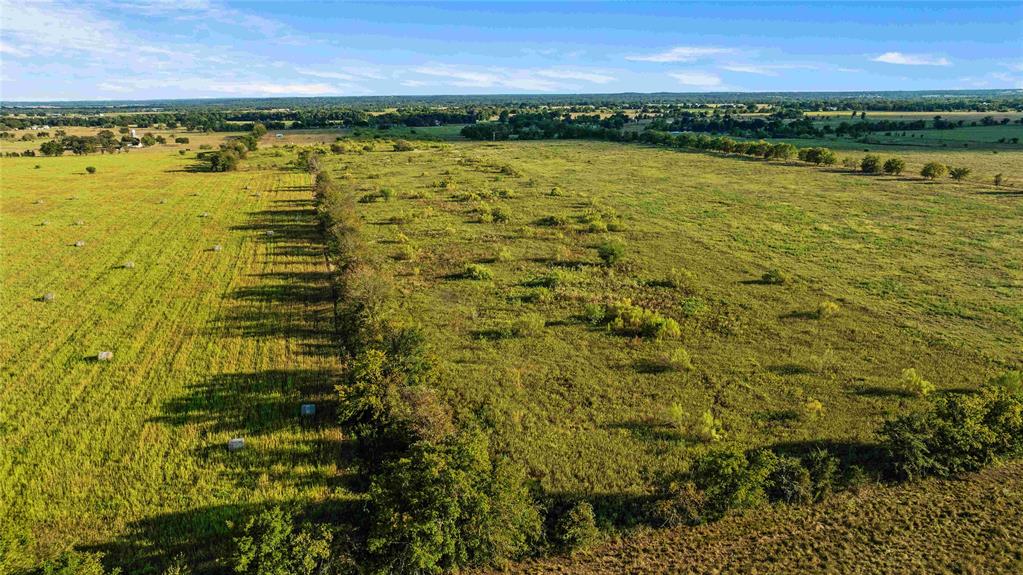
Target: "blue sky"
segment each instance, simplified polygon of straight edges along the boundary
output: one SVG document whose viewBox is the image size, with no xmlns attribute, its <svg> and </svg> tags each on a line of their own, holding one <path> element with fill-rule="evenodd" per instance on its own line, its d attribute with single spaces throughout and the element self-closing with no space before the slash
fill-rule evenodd
<svg viewBox="0 0 1023 575">
<path fill-rule="evenodd" d="M 506 93 L 908 90 L 1003 88 L 1023 89 L 1023 2 L 738 3 L 410 3 L 223 2 L 215 0 L 175 0 L 51 2 L 0 0 L 0 100 L 138 99 L 203 97 Z"/>
</svg>

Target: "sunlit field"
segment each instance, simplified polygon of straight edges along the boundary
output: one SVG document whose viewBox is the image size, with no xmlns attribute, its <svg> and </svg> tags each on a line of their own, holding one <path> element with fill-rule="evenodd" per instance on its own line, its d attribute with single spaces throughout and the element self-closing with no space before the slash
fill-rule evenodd
<svg viewBox="0 0 1023 575">
<path fill-rule="evenodd" d="M 945 394 L 965 393 L 1016 365 L 1023 346 L 1023 207 L 1019 202 L 1021 153 L 922 152 L 901 154 L 910 166 L 904 176 L 867 176 L 845 168 L 757 160 L 628 144 L 581 141 L 465 142 L 450 127 L 421 129 L 269 132 L 236 172 L 206 173 L 192 152 L 158 146 L 126 154 L 2 159 L 2 318 L 0 418 L 5 449 L 0 455 L 0 515 L 11 567 L 23 567 L 68 548 L 103 551 L 110 565 L 158 569 L 183 552 L 201 573 L 221 570 L 238 523 L 269 503 L 293 504 L 337 523 L 355 522 L 365 488 L 355 481 L 349 440 L 334 413 L 341 370 L 333 323 L 335 298 L 308 173 L 295 168 L 297 145 L 319 145 L 324 169 L 357 201 L 369 258 L 393 278 L 400 308 L 422 326 L 438 369 L 437 391 L 458 415 L 479 417 L 494 429 L 494 445 L 524 467 L 541 502 L 554 510 L 579 499 L 593 504 L 599 526 L 611 537 L 582 562 L 552 560 L 515 567 L 529 573 L 552 570 L 669 572 L 678 557 L 655 550 L 690 531 L 653 532 L 641 518 L 664 477 L 684 471 L 698 455 L 725 446 L 801 455 L 822 446 L 867 475 L 870 515 L 857 514 L 858 494 L 845 494 L 817 510 L 774 508 L 758 519 L 738 517 L 701 528 L 687 549 L 700 556 L 740 532 L 814 538 L 805 523 L 835 510 L 835 532 L 859 541 L 877 526 L 910 519 L 886 515 L 893 506 L 933 505 L 946 483 L 924 483 L 895 491 L 871 483 L 881 475 L 877 430 L 882 421 L 923 405 L 904 385 L 903 370 L 913 368 Z M 679 322 L 678 337 L 656 338 L 621 331 L 594 318 L 594 310 L 627 302 Z M 1010 492 L 995 496 L 988 566 L 1010 566 L 1019 533 L 1011 528 L 1020 503 Z M 910 174 L 932 159 L 972 166 L 975 180 L 931 182 Z M 972 494 L 994 481 L 1015 486 L 1015 466 L 972 477 L 953 488 Z M 781 564 L 810 569 L 839 568 L 872 539 L 835 550 L 836 563 L 818 564 L 799 554 Z M 894 556 L 928 569 L 936 564 L 909 544 L 929 537 L 912 525 Z M 718 421 L 714 442 L 693 435 L 691 424 L 707 413 Z M 608 559 L 621 551 L 659 559 L 641 564 Z M 744 546 L 734 565 L 756 564 L 764 555 Z M 614 263 L 602 258 L 600 246 L 610 242 L 622 247 Z M 415 150 L 395 153 L 394 136 L 411 137 Z M 976 513 L 965 494 L 947 513 Z M 966 545 L 980 538 L 956 525 L 949 531 Z M 983 180 L 1003 172 L 1010 184 L 995 188 Z M 299 415 L 304 402 L 317 405 L 314 417 Z M 230 438 L 245 439 L 242 451 L 227 450 Z M 340 135 L 349 138 L 333 153 L 328 146 Z"/>
<path fill-rule="evenodd" d="M 5 333 L 0 343 L 0 436 L 0 530 L 13 568 L 73 546 L 105 550 L 122 565 L 142 570 L 154 553 L 164 559 L 182 551 L 197 557 L 223 545 L 229 525 L 263 502 L 298 501 L 307 505 L 348 499 L 340 436 L 331 411 L 336 359 L 332 349 L 332 296 L 305 173 L 253 167 L 229 174 L 190 173 L 195 158 L 147 151 L 143 153 L 82 157 L 2 159 L 0 310 Z M 245 438 L 245 450 L 229 453 L 225 446 L 231 437 Z M 314 417 L 300 418 L 300 404 L 307 402 L 320 406 Z M 96 360 L 103 350 L 114 353 L 110 361 Z"/>
</svg>

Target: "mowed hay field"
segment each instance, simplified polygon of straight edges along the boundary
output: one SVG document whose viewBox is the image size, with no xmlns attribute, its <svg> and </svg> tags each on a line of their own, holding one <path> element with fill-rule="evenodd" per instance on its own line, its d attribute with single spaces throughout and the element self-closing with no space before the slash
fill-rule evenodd
<svg viewBox="0 0 1023 575">
<path fill-rule="evenodd" d="M 426 144 L 404 155 L 384 148 L 329 157 L 335 173 L 363 203 L 371 247 L 392 272 L 409 313 L 425 325 L 446 373 L 441 384 L 452 404 L 494 422 L 503 448 L 528 467 L 531 476 L 555 502 L 583 498 L 592 501 L 604 526 L 630 526 L 662 475 L 685 468 L 693 456 L 709 447 L 677 429 L 676 404 L 692 419 L 708 410 L 722 421 L 725 443 L 800 453 L 822 444 L 850 463 L 877 474 L 875 431 L 882 421 L 921 402 L 901 387 L 902 370 L 913 367 L 944 394 L 970 390 L 1006 369 L 1018 368 L 1023 344 L 1023 204 L 1018 193 L 965 184 L 882 177 L 617 144 L 573 141 L 481 144 Z M 586 320 L 586 305 L 625 299 L 679 321 L 682 334 L 678 342 L 622 336 Z M 602 265 L 595 248 L 610 237 L 625 244 L 625 261 L 612 267 Z M 663 358 L 681 346 L 692 356 L 692 369 L 666 367 Z M 690 271 L 691 281 L 682 289 L 667 285 L 673 269 Z M 772 268 L 790 277 L 784 285 L 768 285 L 760 280 Z M 817 315 L 823 301 L 837 304 L 833 314 Z"/>
<path fill-rule="evenodd" d="M 229 525 L 263 502 L 293 501 L 324 506 L 346 499 L 339 432 L 331 412 L 335 355 L 332 348 L 333 302 L 307 174 L 248 163 L 241 171 L 225 174 L 189 173 L 194 160 L 169 152 L 81 157 L 3 159 L 0 205 L 0 315 L 3 327 L 0 350 L 0 550 L 10 569 L 73 546 L 103 550 L 115 562 L 143 573 L 155 555 L 165 558 L 184 551 L 192 559 L 223 543 Z M 315 418 L 299 420 L 302 402 L 320 405 Z M 244 450 L 229 454 L 225 445 L 232 436 L 245 438 Z M 112 362 L 95 361 L 99 351 L 113 351 Z M 95 175 L 85 174 L 87 164 L 98 168 Z M 48 291 L 54 301 L 38 301 Z"/>
</svg>

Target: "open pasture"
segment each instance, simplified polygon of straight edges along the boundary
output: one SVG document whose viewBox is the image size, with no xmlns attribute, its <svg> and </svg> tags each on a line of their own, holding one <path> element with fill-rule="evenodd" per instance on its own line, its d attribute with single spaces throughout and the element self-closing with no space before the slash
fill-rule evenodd
<svg viewBox="0 0 1023 575">
<path fill-rule="evenodd" d="M 678 469 L 707 445 L 683 431 L 685 421 L 708 411 L 721 421 L 725 442 L 799 452 L 823 443 L 869 470 L 877 425 L 919 401 L 901 387 L 902 370 L 913 367 L 945 393 L 971 389 L 1007 368 L 1017 367 L 1023 339 L 1023 228 L 1023 207 L 1016 192 L 997 192 L 986 186 L 885 177 L 620 144 L 574 141 L 479 144 L 422 144 L 416 151 L 402 154 L 380 149 L 327 157 L 334 173 L 361 200 L 373 250 L 392 272 L 409 314 L 425 325 L 447 375 L 441 383 L 454 406 L 492 417 L 504 447 L 554 499 L 583 497 L 592 500 L 605 524 L 624 525 L 649 494 L 655 478 Z M 626 300 L 680 322 L 678 340 L 623 336 L 593 322 L 589 306 Z M 609 239 L 624 246 L 624 260 L 613 266 L 603 265 L 597 248 Z M 772 269 L 789 278 L 778 286 L 761 278 Z M 693 364 L 674 360 L 683 347 Z"/>
<path fill-rule="evenodd" d="M 254 505 L 283 500 L 314 506 L 347 498 L 340 435 L 333 417 L 332 297 L 306 174 L 265 166 L 227 174 L 189 173 L 195 159 L 155 150 L 136 155 L 3 159 L 0 207 L 0 312 L 4 334 L 0 341 L 0 534 L 0 573 L 74 546 L 108 552 L 110 561 L 134 573 L 159 568 L 160 561 L 185 551 L 199 565 L 212 549 L 222 550 L 230 521 L 239 521 Z M 300 419 L 300 403 L 318 403 L 316 417 Z M 230 437 L 243 437 L 245 448 L 232 454 L 225 448 Z M 112 351 L 111 361 L 96 361 L 101 351 Z M 85 174 L 86 165 L 97 166 L 97 174 Z"/>
</svg>

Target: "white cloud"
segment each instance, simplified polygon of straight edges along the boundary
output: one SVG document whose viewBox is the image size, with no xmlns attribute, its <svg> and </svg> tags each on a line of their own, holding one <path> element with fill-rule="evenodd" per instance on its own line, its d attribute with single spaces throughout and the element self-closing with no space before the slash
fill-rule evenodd
<svg viewBox="0 0 1023 575">
<path fill-rule="evenodd" d="M 922 66 L 950 66 L 951 62 L 947 59 L 943 57 L 937 57 L 927 54 L 907 54 L 900 52 L 887 52 L 873 59 L 872 61 L 890 64 Z"/>
<path fill-rule="evenodd" d="M 779 76 L 778 72 L 773 67 L 753 65 L 725 65 L 721 68 L 727 71 L 768 76 Z"/>
<path fill-rule="evenodd" d="M 322 83 L 282 83 L 260 82 L 214 82 L 207 85 L 208 89 L 215 92 L 248 95 L 309 96 L 318 95 L 334 95 L 343 94 L 344 91 L 333 85 Z"/>
<path fill-rule="evenodd" d="M 412 73 L 446 79 L 445 84 L 462 88 L 502 88 L 520 91 L 531 91 L 548 92 L 562 90 L 579 89 L 570 81 L 577 81 L 603 85 L 617 79 L 602 72 L 574 69 L 547 68 L 539 69 L 488 68 L 484 71 L 460 66 L 441 64 L 430 64 L 410 69 Z M 407 79 L 405 85 L 410 86 Z"/>
<path fill-rule="evenodd" d="M 712 47 L 679 46 L 663 52 L 646 55 L 633 55 L 624 57 L 626 60 L 635 61 L 664 63 L 681 62 L 689 62 L 704 58 L 733 52 L 733 50 L 724 48 Z"/>
<path fill-rule="evenodd" d="M 864 71 L 861 69 L 855 68 L 841 67 L 837 67 L 836 71 L 844 73 L 860 73 Z"/>
<path fill-rule="evenodd" d="M 28 53 L 22 50 L 10 45 L 5 42 L 0 41 L 0 54 L 7 54 L 13 56 L 20 57 L 24 57 L 29 55 Z"/>
<path fill-rule="evenodd" d="M 554 69 L 545 69 L 537 72 L 538 75 L 550 78 L 561 79 L 576 80 L 599 84 L 605 84 L 616 80 L 615 77 L 602 73 L 576 70 Z"/>
<path fill-rule="evenodd" d="M 301 68 L 295 68 L 295 72 L 304 75 L 321 78 L 342 80 L 347 81 L 351 81 L 357 79 L 353 75 L 342 72 L 324 71 L 299 67 Z"/>
<path fill-rule="evenodd" d="M 714 74 L 706 72 L 700 72 L 694 71 L 692 72 L 675 72 L 667 74 L 683 85 L 702 89 L 713 88 L 718 88 L 722 87 L 722 79 L 718 76 Z"/>
</svg>

